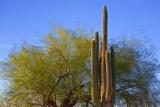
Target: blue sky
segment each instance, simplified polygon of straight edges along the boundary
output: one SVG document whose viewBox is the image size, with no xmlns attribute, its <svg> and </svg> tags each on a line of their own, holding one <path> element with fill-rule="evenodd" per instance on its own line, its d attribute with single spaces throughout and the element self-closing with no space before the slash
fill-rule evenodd
<svg viewBox="0 0 160 107">
<path fill-rule="evenodd" d="M 0 0 L 0 60 L 6 60 L 9 52 L 11 51 L 15 44 L 19 45 L 26 41 L 30 43 L 38 44 L 39 42 L 46 33 L 52 31 L 53 25 L 56 24 L 60 24 L 72 29 L 78 26 L 82 26 L 89 30 L 97 31 L 97 30 L 101 32 L 101 14 L 103 5 L 107 5 L 109 13 L 109 38 L 113 38 L 118 39 L 122 35 L 132 36 L 135 35 L 140 38 L 144 38 L 157 47 L 157 54 L 160 58 L 160 49 L 159 45 L 160 41 L 160 0 Z M 1 79 L 0 85 L 0 90 L 3 90 L 1 84 L 4 83 Z"/>
</svg>

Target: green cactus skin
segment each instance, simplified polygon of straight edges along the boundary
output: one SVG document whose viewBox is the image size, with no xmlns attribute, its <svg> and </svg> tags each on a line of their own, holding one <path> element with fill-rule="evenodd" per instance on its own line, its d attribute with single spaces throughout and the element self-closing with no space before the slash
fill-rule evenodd
<svg viewBox="0 0 160 107">
<path fill-rule="evenodd" d="M 94 77 L 95 73 L 94 75 L 95 71 L 94 67 L 95 61 L 94 62 L 95 58 L 94 56 L 96 55 L 94 55 L 95 49 L 95 40 L 91 40 L 91 95 L 93 103 L 94 103 L 95 99 L 94 97 L 95 93 L 95 88 Z"/>
<path fill-rule="evenodd" d="M 107 47 L 107 9 L 105 5 L 103 8 L 102 23 L 102 63 L 101 64 L 102 74 L 101 78 L 102 77 L 101 92 L 101 99 L 102 103 L 105 102 L 105 94 L 106 90 L 105 92 L 106 88 L 106 76 L 105 78 L 106 74 L 105 61 L 105 51 Z"/>
<path fill-rule="evenodd" d="M 110 93 L 111 89 L 110 91 L 111 86 L 110 82 L 111 84 L 111 78 L 110 74 L 111 76 L 110 69 L 110 61 L 109 63 L 110 59 L 110 55 L 107 49 L 105 53 L 105 57 L 106 71 L 106 77 L 105 75 L 106 79 L 106 88 L 105 92 L 106 90 L 105 94 L 106 92 L 105 97 L 105 103 L 110 101 Z"/>
<path fill-rule="evenodd" d="M 115 99 L 116 85 L 116 76 L 115 63 L 115 54 L 113 46 L 111 46 L 111 64 L 112 78 L 112 103 L 113 105 L 115 101 Z M 114 105 L 111 106 L 113 107 Z"/>
<path fill-rule="evenodd" d="M 99 36 L 98 32 L 95 32 L 95 72 L 96 76 L 95 74 L 96 78 L 96 84 L 94 84 L 98 86 L 96 86 L 97 90 L 96 88 L 97 95 L 96 93 L 96 99 L 95 103 L 96 107 L 100 107 L 100 99 L 99 86 L 99 79 L 100 81 L 99 77 L 100 73 L 99 68 Z"/>
<path fill-rule="evenodd" d="M 99 100 L 101 104 L 101 92 L 102 78 L 102 73 L 101 69 L 102 59 L 102 41 L 100 44 L 100 48 L 101 47 L 99 51 L 98 62 L 98 70 L 99 68 L 98 73 L 99 73 L 98 77 L 98 81 L 99 93 Z M 101 107 L 102 107 L 102 106 L 101 105 Z"/>
<path fill-rule="evenodd" d="M 98 52 L 96 50 L 96 42 L 97 41 L 93 40 L 91 42 L 91 95 L 93 103 L 95 107 L 99 107 L 98 96 L 98 80 L 97 76 L 98 78 L 97 73 L 98 73 L 97 70 L 98 62 L 96 62 L 97 57 L 96 59 L 97 56 L 98 58 L 97 54 Z"/>
<path fill-rule="evenodd" d="M 99 80 L 98 77 L 99 73 L 99 69 L 97 68 L 99 68 L 98 64 L 99 50 L 99 37 L 98 32 L 95 32 L 94 37 L 95 35 L 95 62 L 96 74 L 97 86 L 99 81 L 97 80 Z"/>
<path fill-rule="evenodd" d="M 99 89 L 100 91 L 99 91 L 101 95 L 101 90 L 102 79 L 101 75 L 102 77 L 101 68 L 102 56 L 102 43 L 101 41 L 100 47 L 101 47 L 99 51 L 99 61 L 98 59 L 99 62 L 98 63 L 99 67 L 98 65 L 99 69 Z"/>
<path fill-rule="evenodd" d="M 103 8 L 102 22 L 102 42 L 104 42 L 103 46 L 104 44 L 103 48 L 104 46 L 106 50 L 107 46 L 108 42 L 107 44 L 108 38 L 108 15 L 107 8 L 105 5 Z"/>
</svg>

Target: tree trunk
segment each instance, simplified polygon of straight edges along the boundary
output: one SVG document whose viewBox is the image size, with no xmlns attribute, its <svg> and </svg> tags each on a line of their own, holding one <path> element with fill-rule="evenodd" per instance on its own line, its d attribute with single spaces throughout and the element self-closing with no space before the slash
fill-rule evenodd
<svg viewBox="0 0 160 107">
<path fill-rule="evenodd" d="M 69 99 L 64 99 L 64 101 L 63 99 L 60 107 L 72 107 L 76 104 L 76 100 L 73 100 L 73 101 Z"/>
<path fill-rule="evenodd" d="M 48 100 L 44 102 L 45 107 L 58 107 L 56 103 L 56 102 L 51 99 L 48 99 Z"/>
<path fill-rule="evenodd" d="M 104 107 L 112 107 L 112 103 L 110 102 L 106 102 L 108 103 L 104 103 L 103 106 Z"/>
</svg>

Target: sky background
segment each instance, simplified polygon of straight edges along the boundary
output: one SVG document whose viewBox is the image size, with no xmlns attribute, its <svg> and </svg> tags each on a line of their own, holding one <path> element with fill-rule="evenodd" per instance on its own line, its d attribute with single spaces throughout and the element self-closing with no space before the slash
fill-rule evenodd
<svg viewBox="0 0 160 107">
<path fill-rule="evenodd" d="M 73 29 L 80 26 L 85 28 L 88 30 L 97 31 L 101 32 L 101 25 L 102 7 L 107 4 L 109 16 L 109 38 L 119 39 L 120 36 L 125 35 L 131 37 L 135 34 L 138 38 L 145 39 L 156 47 L 157 56 L 158 56 L 160 60 L 160 46 L 159 48 L 160 40 L 160 0 L 0 0 L 0 61 L 5 61 L 9 53 L 15 45 L 20 45 L 25 41 L 31 44 L 38 44 L 45 34 L 52 31 L 54 25 L 57 24 L 63 25 L 67 28 Z M 0 80 L 0 92 L 4 91 L 4 88 L 6 84 L 5 80 Z"/>
</svg>

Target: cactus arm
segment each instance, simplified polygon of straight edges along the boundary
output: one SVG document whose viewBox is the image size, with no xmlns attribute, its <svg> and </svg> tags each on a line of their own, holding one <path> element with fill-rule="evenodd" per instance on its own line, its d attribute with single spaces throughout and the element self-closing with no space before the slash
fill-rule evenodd
<svg viewBox="0 0 160 107">
<path fill-rule="evenodd" d="M 111 77 L 112 73 L 111 75 L 110 64 L 110 55 L 107 49 L 105 53 L 106 69 L 106 88 L 105 101 L 107 103 L 111 101 L 111 97 L 112 83 L 112 75 Z"/>
<path fill-rule="evenodd" d="M 97 91 L 96 95 L 96 99 L 95 103 L 96 107 L 100 107 L 100 97 L 99 84 L 99 78 L 100 80 L 99 76 L 101 73 L 99 69 L 99 36 L 98 32 L 95 32 L 95 72 L 96 76 L 95 74 L 96 78 L 96 85 L 95 83 L 96 87 L 96 93 Z"/>
<path fill-rule="evenodd" d="M 95 40 L 91 40 L 91 95 L 93 103 L 94 105 L 95 99 L 95 88 L 94 79 L 95 71 L 94 67 L 95 61 L 95 56 L 94 58 L 95 54 L 94 56 L 95 46 Z"/>
<path fill-rule="evenodd" d="M 98 100 L 99 96 L 98 91 L 98 74 L 97 76 L 98 71 L 97 73 L 98 67 L 98 51 L 96 49 L 96 40 L 92 40 L 91 43 L 91 95 L 93 103 L 95 107 L 99 107 L 99 105 L 100 105 Z"/>
<path fill-rule="evenodd" d="M 99 51 L 99 37 L 98 32 L 95 32 L 95 61 L 96 75 L 96 83 L 97 81 L 96 85 L 98 85 L 98 80 L 99 71 L 98 67 L 99 69 L 98 65 Z"/>
<path fill-rule="evenodd" d="M 116 84 L 116 76 L 115 63 L 115 54 L 113 46 L 111 46 L 111 64 L 112 78 L 112 91 L 113 89 L 112 96 L 112 104 L 114 104 L 115 100 Z"/>
</svg>

